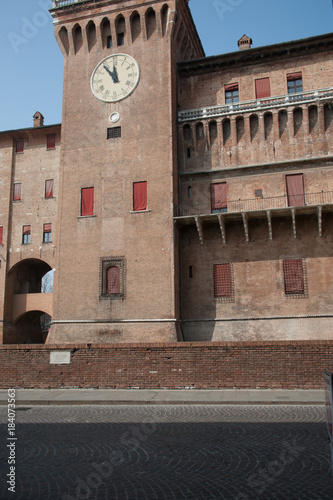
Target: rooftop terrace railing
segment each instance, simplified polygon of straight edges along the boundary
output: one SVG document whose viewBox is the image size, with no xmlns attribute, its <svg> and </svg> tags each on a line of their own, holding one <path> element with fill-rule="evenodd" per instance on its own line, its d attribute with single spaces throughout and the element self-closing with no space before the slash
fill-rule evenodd
<svg viewBox="0 0 333 500">
<path fill-rule="evenodd" d="M 59 8 L 69 6 L 75 4 L 84 3 L 91 0 L 52 0 L 52 8 Z"/>
</svg>

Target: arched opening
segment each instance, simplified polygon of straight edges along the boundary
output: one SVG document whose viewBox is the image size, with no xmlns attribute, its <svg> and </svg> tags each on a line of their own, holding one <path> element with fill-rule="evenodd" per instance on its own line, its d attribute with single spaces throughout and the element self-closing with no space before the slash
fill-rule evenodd
<svg viewBox="0 0 333 500">
<path fill-rule="evenodd" d="M 279 121 L 279 136 L 281 139 L 283 135 L 287 132 L 288 122 L 288 114 L 286 110 L 281 110 L 278 115 Z"/>
<path fill-rule="evenodd" d="M 93 21 L 90 21 L 87 26 L 86 29 L 87 39 L 88 45 L 88 49 L 90 52 L 95 45 L 96 45 L 97 41 L 96 27 Z"/>
<path fill-rule="evenodd" d="M 162 31 L 162 36 L 165 36 L 167 30 L 168 14 L 169 10 L 168 5 L 164 5 L 162 8 L 161 13 Z"/>
<path fill-rule="evenodd" d="M 325 131 L 327 131 L 331 125 L 333 120 L 333 108 L 331 104 L 332 103 L 329 103 L 324 105 L 324 115 Z"/>
<path fill-rule="evenodd" d="M 244 135 L 244 118 L 242 117 L 238 117 L 236 120 L 236 125 L 237 139 L 237 143 L 239 143 Z"/>
<path fill-rule="evenodd" d="M 231 123 L 229 118 L 223 120 L 223 145 L 225 146 L 230 138 L 231 138 Z"/>
<path fill-rule="evenodd" d="M 47 314 L 42 311 L 30 311 L 19 317 L 14 326 L 15 330 L 16 338 L 16 344 L 45 344 L 49 330 L 51 323 L 51 317 Z"/>
<path fill-rule="evenodd" d="M 113 47 L 111 31 L 111 27 L 109 19 L 105 18 L 102 21 L 101 25 L 101 29 L 102 43 L 103 48 L 111 48 Z"/>
<path fill-rule="evenodd" d="M 116 24 L 117 42 L 117 46 L 123 46 L 125 43 L 125 35 L 126 33 L 125 18 L 121 15 L 117 17 Z"/>
<path fill-rule="evenodd" d="M 215 121 L 211 121 L 209 124 L 209 131 L 210 143 L 213 144 L 217 138 L 217 122 Z"/>
<path fill-rule="evenodd" d="M 81 26 L 80 25 L 76 25 L 73 30 L 74 51 L 76 55 L 82 47 L 83 43 L 83 39 Z"/>
<path fill-rule="evenodd" d="M 196 126 L 196 139 L 198 143 L 202 142 L 204 139 L 204 127 L 202 122 L 199 122 Z"/>
<path fill-rule="evenodd" d="M 67 29 L 63 26 L 59 31 L 58 35 L 60 40 L 67 55 L 68 55 L 69 51 L 69 44 L 68 33 Z"/>
<path fill-rule="evenodd" d="M 131 30 L 132 43 L 134 43 L 140 35 L 141 33 L 141 23 L 140 14 L 139 16 L 138 12 L 134 12 L 131 16 L 130 20 Z"/>
<path fill-rule="evenodd" d="M 16 264 L 8 273 L 6 285 L 6 296 L 4 322 L 4 328 L 3 343 L 8 344 L 33 343 L 41 343 L 45 342 L 52 315 L 53 270 L 46 262 L 36 259 L 25 259 Z"/>
<path fill-rule="evenodd" d="M 294 125 L 294 136 L 295 136 L 299 133 L 302 128 L 303 122 L 303 112 L 302 108 L 296 108 L 293 113 Z"/>
<path fill-rule="evenodd" d="M 317 106 L 313 105 L 314 106 L 310 106 L 308 111 L 309 115 L 309 132 L 310 134 L 314 131 L 318 124 L 318 110 Z"/>
<path fill-rule="evenodd" d="M 251 141 L 253 141 L 257 135 L 258 134 L 259 126 L 259 120 L 257 115 L 251 115 L 250 118 L 250 131 Z"/>
<path fill-rule="evenodd" d="M 272 113 L 266 113 L 264 116 L 264 122 L 265 136 L 265 140 L 267 140 L 271 134 L 272 133 L 273 125 L 273 117 Z"/>
<path fill-rule="evenodd" d="M 147 39 L 149 40 L 151 36 L 152 36 L 156 29 L 156 16 L 155 11 L 151 8 L 147 11 L 146 16 L 146 25 Z"/>
</svg>

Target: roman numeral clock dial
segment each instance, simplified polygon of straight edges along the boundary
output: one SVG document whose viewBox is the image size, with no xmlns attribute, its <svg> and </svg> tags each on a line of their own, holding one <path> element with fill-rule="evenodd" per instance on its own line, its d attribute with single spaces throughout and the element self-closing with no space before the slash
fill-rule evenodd
<svg viewBox="0 0 333 500">
<path fill-rule="evenodd" d="M 126 98 L 134 91 L 139 81 L 139 66 L 135 59 L 128 55 L 124 54 L 115 54 L 107 57 L 98 64 L 92 74 L 91 81 L 91 88 L 94 95 L 97 99 L 106 102 L 116 102 Z"/>
</svg>

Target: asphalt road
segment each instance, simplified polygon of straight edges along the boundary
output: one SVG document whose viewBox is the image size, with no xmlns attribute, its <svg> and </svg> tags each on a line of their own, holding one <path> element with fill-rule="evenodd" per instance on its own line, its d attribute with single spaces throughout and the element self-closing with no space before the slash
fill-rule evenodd
<svg viewBox="0 0 333 500">
<path fill-rule="evenodd" d="M 333 500 L 333 485 L 324 406 L 226 405 L 89 406 L 46 406 L 18 407 L 15 412 L 15 435 L 9 437 L 7 407 L 0 407 L 0 499 L 28 500 L 180 500 L 184 499 L 221 500 L 227 499 L 242 500 L 262 499 Z M 7 476 L 11 470 L 7 459 L 15 460 L 11 477 Z M 15 484 L 15 492 L 9 491 L 11 478 Z"/>
</svg>

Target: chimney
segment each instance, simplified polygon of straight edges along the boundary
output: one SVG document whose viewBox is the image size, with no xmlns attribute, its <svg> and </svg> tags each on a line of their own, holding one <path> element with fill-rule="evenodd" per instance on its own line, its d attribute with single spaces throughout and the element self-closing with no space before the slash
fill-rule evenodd
<svg viewBox="0 0 333 500">
<path fill-rule="evenodd" d="M 34 127 L 40 127 L 44 125 L 44 119 L 43 115 L 39 112 L 38 111 L 34 114 L 33 119 L 34 119 L 33 124 Z"/>
<path fill-rule="evenodd" d="M 238 41 L 239 50 L 243 50 L 250 49 L 253 42 L 251 38 L 244 34 Z"/>
</svg>

